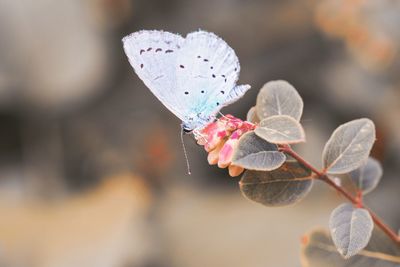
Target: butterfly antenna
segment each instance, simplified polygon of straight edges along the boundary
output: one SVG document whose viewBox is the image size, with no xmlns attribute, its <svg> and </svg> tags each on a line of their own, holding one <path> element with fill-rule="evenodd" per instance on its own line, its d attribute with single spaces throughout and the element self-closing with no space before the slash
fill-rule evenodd
<svg viewBox="0 0 400 267">
<path fill-rule="evenodd" d="M 186 160 L 187 170 L 187 174 L 190 175 L 191 175 L 191 171 L 189 161 L 187 154 L 186 148 L 184 142 L 183 136 L 184 132 L 183 128 L 182 126 L 180 135 L 181 139 L 181 142 L 184 154 L 185 160 Z"/>
</svg>

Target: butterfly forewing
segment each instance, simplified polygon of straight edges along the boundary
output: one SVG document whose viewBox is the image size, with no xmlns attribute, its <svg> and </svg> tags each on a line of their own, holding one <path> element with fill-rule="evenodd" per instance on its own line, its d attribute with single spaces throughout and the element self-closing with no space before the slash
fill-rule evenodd
<svg viewBox="0 0 400 267">
<path fill-rule="evenodd" d="M 124 50 L 128 57 L 130 63 L 139 77 L 159 100 L 172 112 L 180 119 L 184 121 L 184 106 L 180 98 L 176 93 L 177 84 L 176 69 L 177 55 L 185 39 L 179 35 L 161 31 L 139 31 L 125 37 L 123 39 Z"/>
</svg>

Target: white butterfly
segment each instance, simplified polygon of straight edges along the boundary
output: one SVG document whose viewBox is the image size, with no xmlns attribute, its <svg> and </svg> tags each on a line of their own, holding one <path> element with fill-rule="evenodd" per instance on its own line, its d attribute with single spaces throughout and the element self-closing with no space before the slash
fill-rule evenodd
<svg viewBox="0 0 400 267">
<path fill-rule="evenodd" d="M 238 59 L 233 49 L 228 46 L 223 40 L 212 33 L 203 31 L 192 32 L 184 38 L 179 35 L 163 31 L 149 31 L 145 30 L 133 33 L 123 38 L 123 46 L 130 63 L 137 74 L 160 101 L 173 113 L 182 120 L 182 127 L 185 132 L 189 132 L 199 130 L 215 119 L 217 114 L 221 108 L 239 99 L 251 87 L 247 85 L 235 85 L 238 79 L 240 68 Z"/>
</svg>

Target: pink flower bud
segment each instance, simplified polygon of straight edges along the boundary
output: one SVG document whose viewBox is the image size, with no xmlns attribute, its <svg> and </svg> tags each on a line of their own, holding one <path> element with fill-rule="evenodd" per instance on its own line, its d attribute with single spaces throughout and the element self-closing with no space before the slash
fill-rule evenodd
<svg viewBox="0 0 400 267">
<path fill-rule="evenodd" d="M 218 144 L 216 148 L 209 152 L 207 159 L 210 165 L 214 165 L 218 163 L 219 155 L 220 150 L 221 150 L 224 145 L 223 141 L 222 143 L 221 141 L 220 144 Z"/>
<path fill-rule="evenodd" d="M 228 168 L 229 172 L 229 174 L 231 177 L 235 177 L 240 175 L 244 170 L 244 168 L 238 166 L 232 165 L 231 164 Z"/>
<path fill-rule="evenodd" d="M 228 167 L 231 162 L 233 157 L 234 151 L 238 143 L 240 135 L 243 133 L 240 129 L 232 133 L 232 134 L 222 147 L 219 153 L 218 167 L 223 168 Z"/>
</svg>

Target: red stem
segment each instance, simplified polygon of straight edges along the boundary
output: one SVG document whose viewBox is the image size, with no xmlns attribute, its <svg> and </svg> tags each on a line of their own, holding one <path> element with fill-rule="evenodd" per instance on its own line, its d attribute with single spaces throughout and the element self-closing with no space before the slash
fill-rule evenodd
<svg viewBox="0 0 400 267">
<path fill-rule="evenodd" d="M 329 178 L 323 171 L 319 171 L 298 154 L 288 145 L 281 145 L 279 150 L 288 154 L 294 158 L 301 164 L 305 166 L 305 167 L 309 169 L 317 175 L 317 179 L 322 181 L 326 183 L 332 187 L 346 198 L 352 203 L 358 207 L 366 209 L 370 214 L 373 220 L 377 226 L 381 228 L 383 232 L 387 234 L 391 239 L 397 243 L 400 243 L 400 237 L 387 225 L 370 209 L 366 206 L 356 197 L 354 197 L 349 193 L 342 187 L 338 185 Z"/>
</svg>

